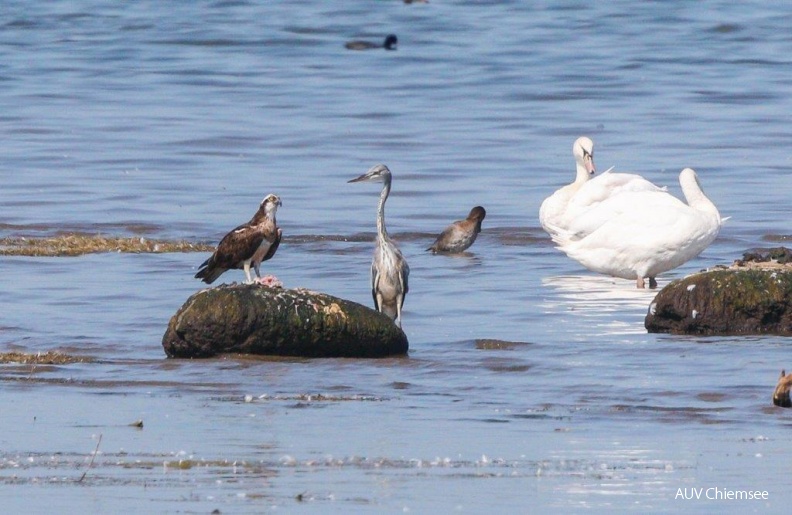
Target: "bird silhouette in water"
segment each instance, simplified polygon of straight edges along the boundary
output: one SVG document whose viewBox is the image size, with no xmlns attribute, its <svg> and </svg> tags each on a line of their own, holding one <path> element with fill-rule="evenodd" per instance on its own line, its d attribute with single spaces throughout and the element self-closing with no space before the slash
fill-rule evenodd
<svg viewBox="0 0 792 515">
<path fill-rule="evenodd" d="M 480 206 L 476 206 L 471 210 L 466 219 L 456 221 L 451 224 L 439 235 L 433 244 L 425 250 L 435 253 L 459 253 L 464 251 L 472 245 L 481 231 L 481 224 L 486 215 L 485 209 Z"/>
<path fill-rule="evenodd" d="M 258 210 L 250 221 L 235 228 L 223 237 L 214 253 L 207 260 L 201 264 L 195 277 L 202 280 L 209 285 L 229 269 L 243 269 L 246 277 L 246 284 L 252 284 L 254 281 L 250 273 L 250 267 L 253 266 L 256 276 L 255 282 L 277 284 L 277 280 L 270 276 L 262 279 L 260 273 L 260 267 L 261 263 L 273 257 L 281 241 L 282 231 L 277 227 L 276 216 L 277 209 L 283 204 L 277 195 L 271 194 L 262 200 Z"/>
<path fill-rule="evenodd" d="M 350 41 L 345 44 L 345 48 L 352 50 L 361 50 L 378 49 L 395 50 L 397 49 L 398 39 L 396 35 L 390 34 L 385 39 L 383 43 L 374 43 L 369 41 L 357 40 Z"/>
<path fill-rule="evenodd" d="M 401 252 L 389 236 L 385 227 L 384 212 L 385 203 L 391 190 L 392 174 L 386 165 L 379 164 L 372 167 L 368 172 L 347 182 L 383 182 L 383 187 L 381 191 L 377 214 L 377 234 L 376 245 L 371 266 L 371 289 L 375 307 L 379 311 L 393 319 L 397 325 L 401 328 L 401 314 L 404 300 L 409 290 L 408 281 L 410 269 Z"/>
</svg>

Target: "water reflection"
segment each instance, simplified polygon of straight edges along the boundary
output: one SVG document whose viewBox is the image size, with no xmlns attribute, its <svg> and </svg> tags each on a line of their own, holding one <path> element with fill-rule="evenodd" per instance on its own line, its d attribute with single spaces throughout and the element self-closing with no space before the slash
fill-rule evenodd
<svg viewBox="0 0 792 515">
<path fill-rule="evenodd" d="M 482 259 L 473 252 L 465 251 L 466 252 L 454 253 L 446 253 L 442 252 L 433 254 L 435 257 L 445 259 L 452 259 L 457 260 L 456 262 L 467 267 L 478 266 L 482 264 Z"/>
<path fill-rule="evenodd" d="M 590 310 L 602 311 L 612 310 L 617 307 L 632 306 L 648 306 L 649 302 L 660 289 L 637 289 L 633 281 L 598 275 L 566 275 L 542 278 L 542 284 L 556 290 L 560 293 L 560 297 L 572 303 L 577 307 Z"/>
<path fill-rule="evenodd" d="M 646 310 L 659 289 L 636 289 L 633 281 L 598 275 L 565 275 L 542 278 L 542 285 L 557 291 L 557 296 L 544 298 L 543 308 L 548 312 L 557 312 L 561 310 L 577 311 L 578 316 L 601 318 L 602 322 L 595 325 L 606 334 L 636 334 L 647 333 L 642 324 L 636 320 L 645 316 Z M 622 313 L 619 317 L 612 317 L 615 312 Z"/>
</svg>

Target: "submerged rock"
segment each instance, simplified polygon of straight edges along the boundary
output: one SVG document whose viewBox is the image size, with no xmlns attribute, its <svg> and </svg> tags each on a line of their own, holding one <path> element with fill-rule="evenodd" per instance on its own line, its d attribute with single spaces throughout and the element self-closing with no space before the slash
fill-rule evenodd
<svg viewBox="0 0 792 515">
<path fill-rule="evenodd" d="M 744 266 L 748 263 L 763 263 L 774 262 L 780 264 L 792 263 L 792 250 L 782 246 L 782 247 L 771 248 L 767 249 L 763 248 L 750 249 L 743 254 L 743 259 L 736 262 L 737 265 Z"/>
<path fill-rule="evenodd" d="M 162 343 L 168 357 L 187 358 L 203 358 L 225 353 L 313 357 L 381 357 L 408 353 L 408 340 L 403 331 L 387 316 L 360 304 L 309 290 L 273 288 L 264 286 L 232 284 L 203 290 L 192 295 L 171 319 Z"/>
<path fill-rule="evenodd" d="M 765 263 L 752 261 L 738 261 L 734 266 L 705 271 L 671 282 L 659 292 L 651 304 L 645 320 L 645 327 L 651 333 L 697 334 L 705 335 L 771 334 L 792 336 L 792 265 L 782 265 L 775 261 Z"/>
</svg>

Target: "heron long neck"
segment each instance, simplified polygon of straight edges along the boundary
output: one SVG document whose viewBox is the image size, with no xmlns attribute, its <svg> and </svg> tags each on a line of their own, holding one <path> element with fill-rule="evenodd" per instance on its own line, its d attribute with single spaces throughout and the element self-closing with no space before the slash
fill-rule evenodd
<svg viewBox="0 0 792 515">
<path fill-rule="evenodd" d="M 391 187 L 391 182 L 390 178 L 387 178 L 384 183 L 381 193 L 378 207 L 377 220 L 377 226 L 378 236 L 380 240 L 388 240 L 388 235 L 385 227 L 384 214 L 384 209 L 385 203 L 389 195 Z"/>
</svg>

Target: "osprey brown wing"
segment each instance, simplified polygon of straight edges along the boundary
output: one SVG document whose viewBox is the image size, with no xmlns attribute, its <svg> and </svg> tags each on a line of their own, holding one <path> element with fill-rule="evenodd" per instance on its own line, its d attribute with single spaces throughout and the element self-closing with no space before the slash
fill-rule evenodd
<svg viewBox="0 0 792 515">
<path fill-rule="evenodd" d="M 268 251 L 264 257 L 262 261 L 270 260 L 275 254 L 279 246 L 281 240 L 282 234 L 282 230 L 278 227 L 274 240 L 271 244 Z"/>
<path fill-rule="evenodd" d="M 241 268 L 245 260 L 250 258 L 259 247 L 264 239 L 264 233 L 248 223 L 239 226 L 224 236 L 214 253 L 201 265 L 195 277 L 201 279 L 209 285 L 227 270 Z"/>
<path fill-rule="evenodd" d="M 221 240 L 215 253 L 215 260 L 221 266 L 228 269 L 236 269 L 241 268 L 244 261 L 251 258 L 262 243 L 265 238 L 265 234 L 258 227 L 245 224 L 238 227 L 229 233 Z"/>
</svg>

